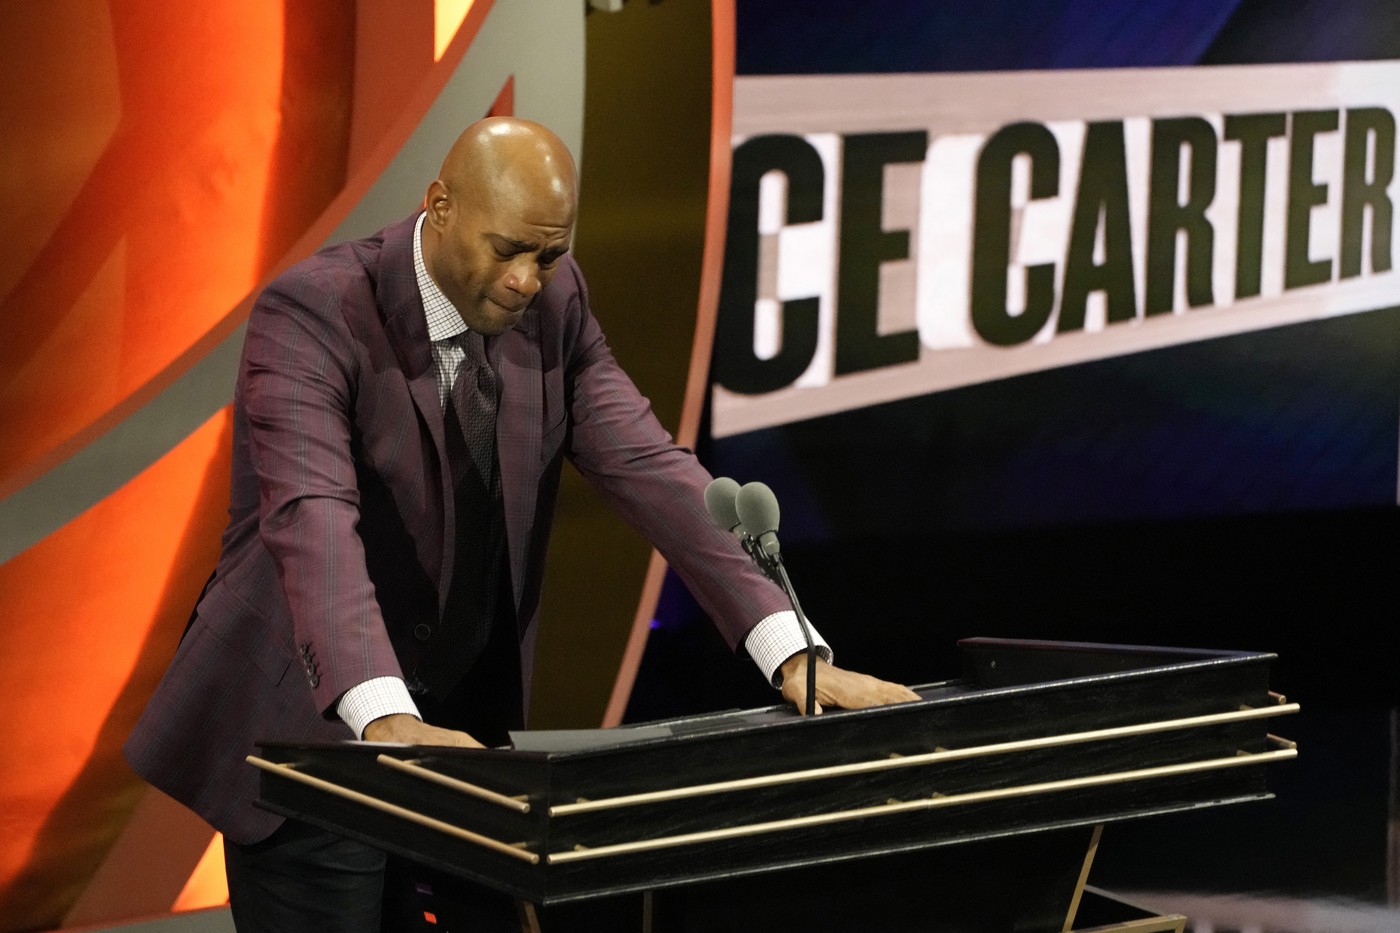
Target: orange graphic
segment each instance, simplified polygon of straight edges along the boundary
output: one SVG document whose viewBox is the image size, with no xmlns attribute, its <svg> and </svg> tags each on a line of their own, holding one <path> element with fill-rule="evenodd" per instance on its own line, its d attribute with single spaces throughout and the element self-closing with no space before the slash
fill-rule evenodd
<svg viewBox="0 0 1400 933">
<path fill-rule="evenodd" d="M 0 78 L 12 92 L 0 99 L 0 208 L 9 236 L 0 265 L 0 503 L 136 412 L 234 330 L 259 284 L 308 239 L 356 170 L 372 170 L 385 135 L 411 125 L 441 87 L 492 4 L 455 2 L 362 0 L 206 0 L 202 2 L 53 0 L 42 4 L 0 4 L 7 54 L 0 57 Z M 0 566 L 0 605 L 5 608 L 7 641 L 0 667 L 15 713 L 0 759 L 0 933 L 90 923 L 204 906 L 225 900 L 218 837 L 155 797 L 121 760 L 120 746 L 164 667 L 215 556 L 227 505 L 228 413 L 225 409 L 109 496 Z M 130 885 L 132 856 L 143 875 Z M 163 858 L 139 862 L 159 845 Z"/>
</svg>

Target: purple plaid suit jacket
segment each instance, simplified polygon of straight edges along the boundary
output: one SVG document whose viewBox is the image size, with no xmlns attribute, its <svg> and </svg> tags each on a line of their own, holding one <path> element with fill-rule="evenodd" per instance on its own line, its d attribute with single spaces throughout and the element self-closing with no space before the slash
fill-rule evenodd
<svg viewBox="0 0 1400 933">
<path fill-rule="evenodd" d="M 455 525 L 438 392 L 411 255 L 415 216 L 364 239 L 328 248 L 288 270 L 265 290 L 251 312 L 235 398 L 230 518 L 219 562 L 175 657 L 124 748 L 128 759 L 140 775 L 199 813 L 233 842 L 250 843 L 269 836 L 282 819 L 254 806 L 258 771 L 243 760 L 259 740 L 334 741 L 353 738 L 333 710 L 343 691 L 368 679 L 413 670 L 423 649 L 412 629 L 440 623 L 453 562 Z M 490 357 L 502 380 L 498 440 L 511 579 L 519 629 L 522 704 L 529 693 L 543 563 L 562 460 L 565 456 L 675 567 L 734 647 L 757 621 L 788 605 L 705 513 L 702 490 L 710 478 L 689 452 L 675 446 L 615 361 L 592 314 L 579 268 L 567 257 L 516 328 L 490 341 Z"/>
</svg>

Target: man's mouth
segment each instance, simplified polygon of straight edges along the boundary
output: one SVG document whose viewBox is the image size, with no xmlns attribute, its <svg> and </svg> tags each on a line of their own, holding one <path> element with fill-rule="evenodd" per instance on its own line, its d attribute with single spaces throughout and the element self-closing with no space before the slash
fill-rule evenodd
<svg viewBox="0 0 1400 933">
<path fill-rule="evenodd" d="M 500 302 L 493 298 L 487 298 L 491 303 L 512 316 L 520 316 L 528 307 L 528 302 L 515 307 Z"/>
</svg>

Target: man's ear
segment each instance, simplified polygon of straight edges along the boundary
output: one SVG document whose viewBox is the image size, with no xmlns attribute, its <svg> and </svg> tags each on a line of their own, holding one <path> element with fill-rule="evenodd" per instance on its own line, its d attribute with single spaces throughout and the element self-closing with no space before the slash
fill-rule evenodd
<svg viewBox="0 0 1400 933">
<path fill-rule="evenodd" d="M 452 208 L 452 202 L 446 185 L 440 178 L 432 182 L 428 189 L 425 201 L 428 222 L 432 224 L 435 229 L 443 229 L 449 220 Z"/>
</svg>

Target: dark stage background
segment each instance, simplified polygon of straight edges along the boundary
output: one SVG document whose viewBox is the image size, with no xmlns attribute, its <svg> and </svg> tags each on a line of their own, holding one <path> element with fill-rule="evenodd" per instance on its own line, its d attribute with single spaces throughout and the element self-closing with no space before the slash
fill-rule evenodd
<svg viewBox="0 0 1400 933">
<path fill-rule="evenodd" d="M 1068 366 L 706 441 L 699 452 L 713 473 L 770 484 L 783 504 L 782 548 L 804 607 L 834 646 L 841 665 L 916 684 L 957 675 L 956 639 L 980 635 L 1275 651 L 1275 688 L 1304 707 L 1277 730 L 1300 743 L 1300 758 L 1274 769 L 1276 801 L 1107 829 L 1091 881 L 1113 889 L 1258 892 L 1387 901 L 1397 869 L 1387 854 L 1395 785 L 1393 722 L 1400 691 L 1389 640 L 1400 602 L 1400 512 L 1396 509 L 1400 414 L 1400 309 L 1380 306 L 1370 311 Z M 751 0 L 738 3 L 738 74 L 746 75 L 903 73 L 1300 63 L 1400 58 L 1400 22 L 1392 2 L 1046 2 L 896 2 L 830 5 Z M 667 584 L 628 712 L 629 721 L 776 701 L 746 660 L 731 657 L 674 577 Z"/>
</svg>

